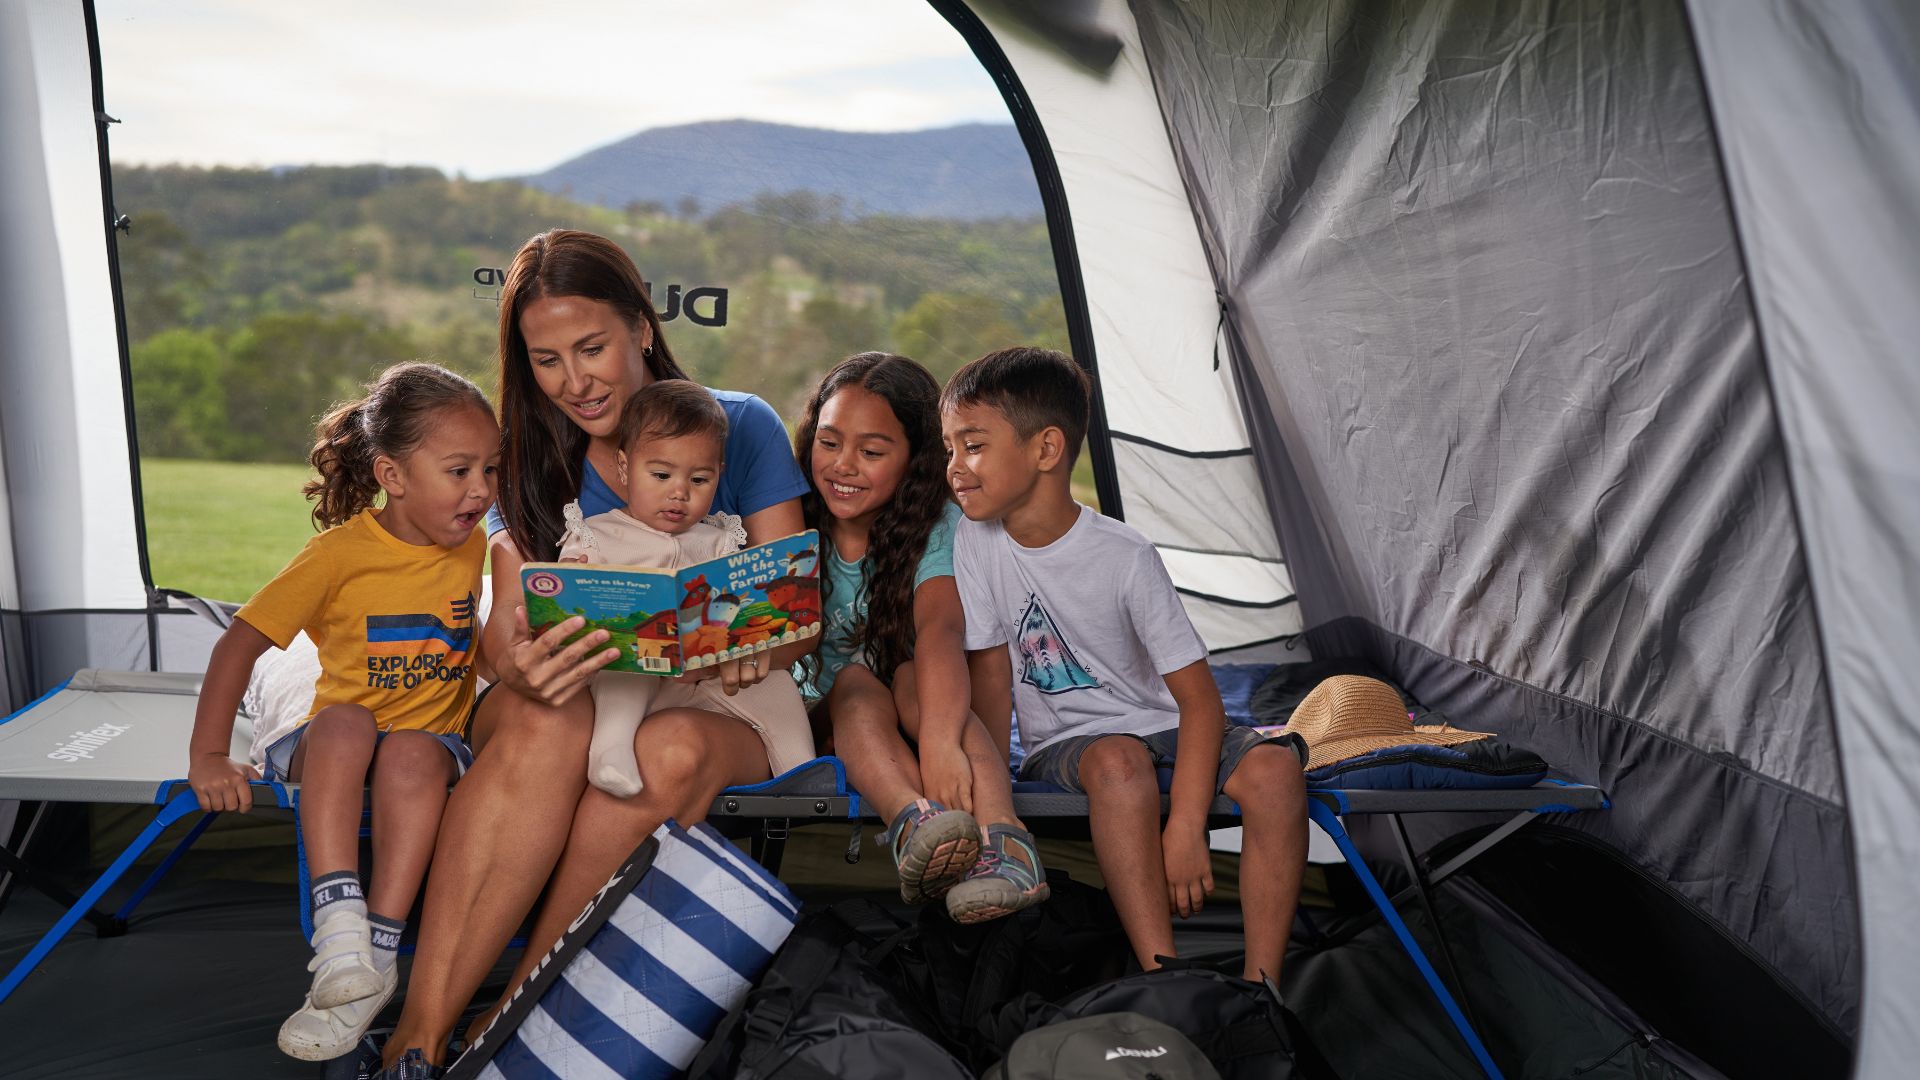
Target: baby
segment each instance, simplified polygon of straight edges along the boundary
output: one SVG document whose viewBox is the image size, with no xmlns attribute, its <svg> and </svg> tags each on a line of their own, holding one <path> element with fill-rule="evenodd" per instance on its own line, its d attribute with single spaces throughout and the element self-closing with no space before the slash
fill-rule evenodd
<svg viewBox="0 0 1920 1080">
<path fill-rule="evenodd" d="M 686 380 L 659 380 L 649 384 L 627 400 L 616 433 L 620 445 L 618 478 L 627 506 L 584 519 L 577 501 L 565 506 L 567 529 L 559 551 L 562 561 L 631 565 L 674 570 L 739 550 L 747 539 L 740 517 L 724 513 L 708 516 L 722 471 L 728 420 L 721 406 L 706 388 Z M 643 786 L 634 751 L 635 732 L 645 716 L 653 710 L 684 706 L 730 715 L 753 727 L 766 745 L 770 768 L 775 776 L 814 757 L 812 736 L 800 693 L 787 672 L 776 672 L 728 697 L 713 681 L 695 682 L 604 670 L 594 677 L 595 722 L 587 774 L 594 785 L 621 798 L 637 794 Z M 695 624 L 711 612 L 702 603 L 691 610 Z M 757 656 L 739 662 L 764 662 Z"/>
</svg>

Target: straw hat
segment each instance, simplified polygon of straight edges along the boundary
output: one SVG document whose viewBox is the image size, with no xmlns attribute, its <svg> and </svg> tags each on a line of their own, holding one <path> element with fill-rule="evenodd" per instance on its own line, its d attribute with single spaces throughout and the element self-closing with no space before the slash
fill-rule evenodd
<svg viewBox="0 0 1920 1080">
<path fill-rule="evenodd" d="M 1454 745 L 1492 737 L 1490 733 L 1464 731 L 1444 725 L 1414 726 L 1398 692 L 1385 682 L 1363 676 L 1345 675 L 1331 677 L 1318 684 L 1292 713 L 1287 730 L 1304 737 L 1310 750 L 1306 768 L 1310 771 L 1383 748 L 1410 745 Z"/>
</svg>

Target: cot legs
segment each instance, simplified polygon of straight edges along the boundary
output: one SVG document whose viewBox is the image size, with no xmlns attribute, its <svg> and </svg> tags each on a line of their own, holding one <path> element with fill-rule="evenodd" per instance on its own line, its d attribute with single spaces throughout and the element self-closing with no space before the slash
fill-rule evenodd
<svg viewBox="0 0 1920 1080">
<path fill-rule="evenodd" d="M 4 1002 L 23 981 L 82 918 L 100 919 L 93 906 L 172 825 L 189 814 L 200 812 L 198 801 L 184 780 L 173 780 L 161 785 L 156 800 L 161 806 L 156 816 L 20 961 L 0 981 L 0 1002 Z M 219 814 L 207 812 L 133 892 L 109 921 L 124 928 L 124 920 L 153 890 Z M 271 792 L 274 804 L 286 809 L 291 806 L 288 790 L 279 782 L 253 781 L 251 785 L 256 794 Z"/>
<path fill-rule="evenodd" d="M 101 898 L 169 827 L 188 814 L 198 812 L 198 803 L 192 791 L 184 787 L 164 804 L 154 819 L 18 963 L 0 981 L 0 1002 L 4 1002 L 65 935 L 98 903 Z M 158 876 L 178 858 L 181 851 L 177 850 L 122 909 L 123 915 L 150 891 Z"/>
<path fill-rule="evenodd" d="M 1367 866 L 1334 809 L 1320 799 L 1308 798 L 1309 817 L 1330 836 L 1409 956 L 1484 1073 L 1492 1080 L 1505 1080 L 1471 1024 L 1398 913 L 1383 888 Z"/>
</svg>

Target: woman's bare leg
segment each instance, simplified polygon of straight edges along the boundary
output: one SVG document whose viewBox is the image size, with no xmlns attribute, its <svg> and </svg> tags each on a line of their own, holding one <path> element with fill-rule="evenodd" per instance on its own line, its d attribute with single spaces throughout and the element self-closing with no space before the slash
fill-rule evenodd
<svg viewBox="0 0 1920 1080">
<path fill-rule="evenodd" d="M 592 725 L 592 698 L 582 692 L 557 709 L 523 698 L 502 686 L 488 694 L 475 719 L 476 760 L 449 797 L 426 891 L 426 901 L 402 1014 L 385 1052 L 388 1065 L 411 1047 L 421 1048 L 430 1063 L 440 1063 L 455 1023 L 537 898 L 563 848 L 586 782 L 587 755 Z"/>
<path fill-rule="evenodd" d="M 635 751 L 644 782 L 638 795 L 623 799 L 589 787 L 580 799 L 568 840 L 509 987 L 518 985 L 630 853 L 669 816 L 686 825 L 703 820 L 715 796 L 725 787 L 765 780 L 770 776 L 764 743 L 746 723 L 722 714 L 687 708 L 662 709 L 646 718 L 635 739 Z M 502 1001 L 476 1020 L 470 1030 L 480 1032 L 501 1007 Z"/>
</svg>

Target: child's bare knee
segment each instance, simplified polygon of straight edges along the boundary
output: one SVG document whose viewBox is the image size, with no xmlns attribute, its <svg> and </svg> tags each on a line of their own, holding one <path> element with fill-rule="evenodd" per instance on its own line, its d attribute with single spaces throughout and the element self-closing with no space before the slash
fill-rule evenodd
<svg viewBox="0 0 1920 1080">
<path fill-rule="evenodd" d="M 829 717 L 838 739 L 845 732 L 877 726 L 889 729 L 896 727 L 899 721 L 892 693 L 863 665 L 849 664 L 840 671 L 826 701 Z"/>
<path fill-rule="evenodd" d="M 1153 779 L 1152 761 L 1145 745 L 1136 739 L 1124 736 L 1112 736 L 1099 739 L 1087 747 L 1079 759 L 1080 783 L 1089 793 L 1116 792 L 1141 785 Z"/>
<path fill-rule="evenodd" d="M 443 786 L 451 779 L 453 758 L 447 747 L 432 735 L 418 731 L 392 732 L 382 741 L 375 756 L 374 771 L 376 781 Z"/>
<path fill-rule="evenodd" d="M 1224 786 L 1224 793 L 1245 809 L 1271 807 L 1304 814 L 1305 781 L 1298 757 L 1290 750 L 1277 745 L 1263 744 L 1252 748 L 1243 756 Z"/>
<path fill-rule="evenodd" d="M 301 741 L 321 741 L 336 745 L 372 745 L 377 733 L 377 726 L 372 713 L 362 705 L 338 704 L 321 709 L 308 723 Z"/>
</svg>

